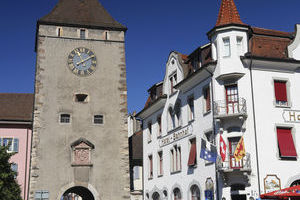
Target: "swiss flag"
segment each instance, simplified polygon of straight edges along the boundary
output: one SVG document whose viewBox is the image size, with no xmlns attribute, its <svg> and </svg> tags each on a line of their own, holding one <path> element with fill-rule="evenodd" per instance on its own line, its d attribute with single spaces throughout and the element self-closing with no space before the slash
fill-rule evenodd
<svg viewBox="0 0 300 200">
<path fill-rule="evenodd" d="M 222 135 L 220 135 L 220 153 L 223 163 L 225 161 L 226 155 L 226 144 L 224 140 L 223 139 Z"/>
</svg>

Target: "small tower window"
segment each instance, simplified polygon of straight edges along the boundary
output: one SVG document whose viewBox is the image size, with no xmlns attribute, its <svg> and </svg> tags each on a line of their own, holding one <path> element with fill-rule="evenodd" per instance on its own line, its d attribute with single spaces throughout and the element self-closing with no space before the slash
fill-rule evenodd
<svg viewBox="0 0 300 200">
<path fill-rule="evenodd" d="M 86 37 L 86 30 L 84 29 L 80 29 L 80 37 L 81 39 L 85 39 Z"/>
<path fill-rule="evenodd" d="M 242 55 L 243 53 L 243 38 L 242 37 L 238 37 L 236 38 L 237 46 L 237 53 L 238 55 Z"/>
<path fill-rule="evenodd" d="M 94 124 L 103 124 L 103 115 L 95 115 L 94 118 Z"/>
<path fill-rule="evenodd" d="M 228 36 L 227 38 L 223 38 L 224 49 L 223 56 L 225 57 L 229 57 L 231 55 L 230 44 L 230 40 Z"/>
<path fill-rule="evenodd" d="M 75 101 L 78 102 L 87 102 L 88 100 L 88 95 L 86 94 L 76 94 L 75 97 Z"/>
<path fill-rule="evenodd" d="M 106 31 L 104 33 L 104 38 L 105 40 L 109 40 L 109 33 L 110 32 Z"/>
<path fill-rule="evenodd" d="M 57 30 L 57 35 L 58 37 L 62 37 L 63 31 L 64 30 L 60 27 L 58 27 Z"/>
<path fill-rule="evenodd" d="M 61 114 L 60 117 L 60 123 L 70 123 L 70 114 Z"/>
</svg>

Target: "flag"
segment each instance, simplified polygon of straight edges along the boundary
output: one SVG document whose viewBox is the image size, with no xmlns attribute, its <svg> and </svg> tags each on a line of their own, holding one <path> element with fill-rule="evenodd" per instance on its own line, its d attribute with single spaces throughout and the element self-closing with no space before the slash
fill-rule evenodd
<svg viewBox="0 0 300 200">
<path fill-rule="evenodd" d="M 238 144 L 237 145 L 236 150 L 235 148 L 234 156 L 237 162 L 239 162 L 245 155 L 245 151 L 244 140 L 242 136 Z"/>
<path fill-rule="evenodd" d="M 213 145 L 209 143 L 208 145 L 210 145 L 210 151 L 207 147 L 207 141 L 203 139 L 201 139 L 201 147 L 200 158 L 201 158 L 208 161 L 213 162 L 215 163 L 217 159 L 217 154 L 216 147 Z"/>
<path fill-rule="evenodd" d="M 222 135 L 220 135 L 220 153 L 223 163 L 225 161 L 226 157 L 226 147 L 227 149 L 225 141 L 223 139 Z"/>
</svg>

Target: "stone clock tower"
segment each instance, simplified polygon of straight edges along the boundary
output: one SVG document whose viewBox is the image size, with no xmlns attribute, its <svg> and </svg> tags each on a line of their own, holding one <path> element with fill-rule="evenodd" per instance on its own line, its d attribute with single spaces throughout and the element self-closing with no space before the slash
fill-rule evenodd
<svg viewBox="0 0 300 200">
<path fill-rule="evenodd" d="M 60 0 L 51 12 L 39 20 L 37 24 L 36 45 L 37 60 L 36 66 L 34 116 L 29 200 L 62 200 L 70 198 L 86 200 L 114 200 L 129 199 L 129 171 L 127 129 L 126 121 L 127 109 L 127 95 L 124 35 L 126 31 L 125 27 L 113 19 L 97 0 Z"/>
</svg>

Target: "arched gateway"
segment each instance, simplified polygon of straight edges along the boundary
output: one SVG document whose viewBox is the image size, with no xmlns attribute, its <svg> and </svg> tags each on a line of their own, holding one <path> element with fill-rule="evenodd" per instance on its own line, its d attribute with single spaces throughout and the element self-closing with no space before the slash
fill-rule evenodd
<svg viewBox="0 0 300 200">
<path fill-rule="evenodd" d="M 76 186 L 74 187 L 73 187 L 64 192 L 65 193 L 61 196 L 60 200 L 96 200 L 91 192 L 91 191 L 84 187 L 80 186 Z"/>
</svg>

